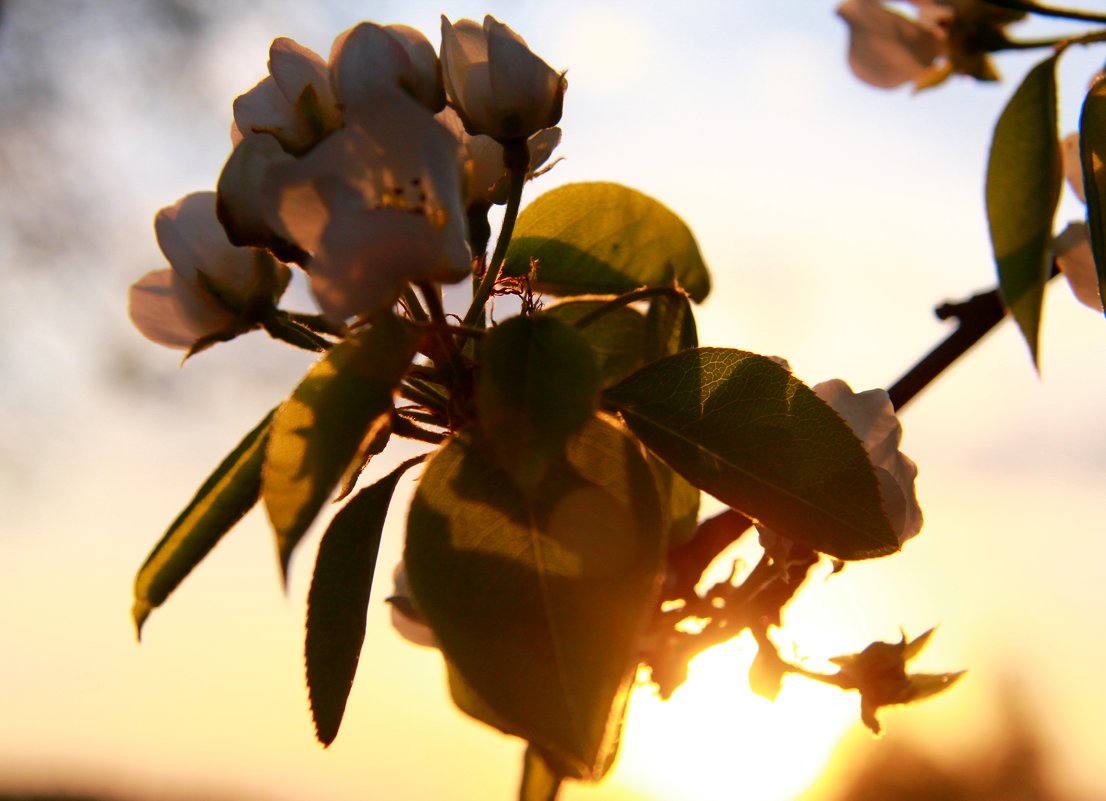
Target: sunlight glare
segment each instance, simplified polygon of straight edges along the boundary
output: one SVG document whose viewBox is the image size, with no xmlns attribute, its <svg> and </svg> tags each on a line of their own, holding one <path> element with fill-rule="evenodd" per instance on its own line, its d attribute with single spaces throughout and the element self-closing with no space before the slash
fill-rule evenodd
<svg viewBox="0 0 1106 801">
<path fill-rule="evenodd" d="M 794 676 L 786 677 L 783 689 L 775 704 L 751 693 L 745 677 L 757 647 L 747 633 L 736 640 L 710 649 L 691 661 L 689 680 L 665 703 L 647 685 L 636 690 L 630 705 L 621 761 L 622 779 L 656 798 L 679 798 L 683 801 L 788 801 L 809 787 L 823 771 L 837 743 L 857 717 L 856 696 Z"/>
</svg>

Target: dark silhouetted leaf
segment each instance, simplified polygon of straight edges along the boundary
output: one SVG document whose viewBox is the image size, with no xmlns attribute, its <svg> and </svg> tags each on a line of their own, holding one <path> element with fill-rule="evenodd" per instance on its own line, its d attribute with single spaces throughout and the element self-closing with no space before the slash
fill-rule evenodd
<svg viewBox="0 0 1106 801">
<path fill-rule="evenodd" d="M 568 442 L 563 456 L 553 461 L 536 493 L 510 493 L 511 477 L 488 461 L 469 435 L 454 439 L 432 458 L 421 481 L 409 514 L 405 564 L 416 602 L 436 634 L 451 669 L 451 688 L 458 706 L 488 723 L 531 742 L 566 775 L 596 780 L 609 765 L 637 661 L 638 639 L 653 610 L 659 585 L 664 527 L 653 478 L 636 442 L 606 418 L 595 418 Z"/>
<path fill-rule="evenodd" d="M 771 359 L 747 352 L 716 348 L 689 349 L 648 365 L 605 392 L 606 398 L 618 407 L 632 430 L 649 448 L 694 485 L 787 538 L 842 559 L 860 559 L 888 554 L 898 549 L 898 540 L 883 512 L 877 481 L 863 445 L 839 416 L 800 381 Z"/>
<path fill-rule="evenodd" d="M 134 590 L 135 598 L 132 613 L 139 637 L 144 622 L 151 611 L 162 603 L 214 546 L 257 502 L 260 491 L 260 477 L 265 448 L 273 415 L 272 410 L 239 444 L 222 462 L 200 488 L 192 500 L 171 525 L 138 572 Z"/>
<path fill-rule="evenodd" d="M 536 279 L 540 288 L 549 293 L 566 295 L 619 293 L 647 286 L 671 286 L 676 281 L 698 303 L 711 291 L 709 274 L 690 230 L 679 217 L 659 202 L 635 190 L 614 183 L 577 183 L 561 186 L 537 198 L 519 215 L 506 258 L 505 272 L 510 275 L 528 275 L 532 259 L 537 263 Z"/>
<path fill-rule="evenodd" d="M 306 675 L 312 712 L 319 741 L 328 746 L 337 735 L 356 670 L 364 639 L 367 610 L 383 527 L 396 485 L 405 471 L 425 458 L 421 456 L 403 463 L 387 476 L 359 492 L 333 519 L 321 541 L 308 597 L 305 646 Z"/>
<path fill-rule="evenodd" d="M 595 409 L 601 379 L 592 349 L 583 335 L 571 326 L 553 317 L 540 315 L 531 317 L 514 317 L 491 330 L 482 342 L 477 394 L 479 417 L 486 444 L 500 466 L 505 467 L 519 486 L 528 489 L 540 481 L 549 462 L 560 454 L 568 437 L 586 423 Z"/>
<path fill-rule="evenodd" d="M 1080 120 L 1080 147 L 1092 248 L 1098 277 L 1100 297 L 1106 308 L 1106 76 L 1100 75 L 1095 81 L 1084 102 Z"/>
<path fill-rule="evenodd" d="M 391 413 L 394 391 L 415 354 L 418 329 L 391 314 L 382 314 L 369 329 L 359 332 L 330 350 L 327 355 L 313 366 L 291 397 L 279 407 L 274 417 L 262 474 L 262 497 L 276 534 L 281 567 L 285 576 L 292 551 L 356 457 L 362 443 L 379 417 Z"/>
<path fill-rule="evenodd" d="M 1034 363 L 1038 361 L 1038 339 L 1044 288 L 1051 273 L 1052 228 L 1062 180 L 1057 120 L 1055 68 L 1056 54 L 1031 69 L 997 121 L 990 153 L 986 181 L 987 212 L 1002 297 L 1015 318 L 1030 349 Z"/>
<path fill-rule="evenodd" d="M 591 346 L 599 366 L 604 386 L 615 383 L 644 364 L 645 319 L 641 313 L 627 306 L 617 306 L 607 310 L 583 326 L 577 328 Z M 543 309 L 541 315 L 553 317 L 572 326 L 586 316 L 607 305 L 611 298 L 589 298 L 564 301 Z"/>
</svg>

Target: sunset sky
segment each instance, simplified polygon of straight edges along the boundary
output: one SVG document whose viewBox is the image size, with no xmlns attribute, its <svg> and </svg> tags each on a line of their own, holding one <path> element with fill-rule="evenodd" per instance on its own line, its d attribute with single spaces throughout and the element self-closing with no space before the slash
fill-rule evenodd
<svg viewBox="0 0 1106 801">
<path fill-rule="evenodd" d="M 931 308 L 994 285 L 983 207 L 983 170 L 993 124 L 1021 75 L 1044 54 L 1001 56 L 1004 83 L 983 86 L 962 78 L 922 95 L 874 90 L 853 78 L 845 62 L 846 30 L 828 2 L 450 2 L 266 2 L 9 0 L 0 17 L 0 312 L 6 322 L 0 348 L 0 786 L 101 787 L 148 798 L 369 799 L 376 801 L 506 801 L 514 796 L 522 747 L 452 709 L 438 653 L 407 644 L 390 629 L 384 598 L 403 545 L 402 503 L 387 524 L 362 660 L 340 735 L 328 751 L 314 743 L 301 665 L 304 603 L 320 526 L 300 546 L 285 595 L 265 516 L 255 509 L 149 621 L 138 646 L 129 615 L 134 573 L 165 528 L 222 456 L 295 385 L 312 360 L 254 333 L 188 361 L 141 338 L 126 318 L 126 287 L 162 262 L 151 228 L 154 213 L 189 192 L 212 188 L 230 147 L 231 101 L 263 77 L 270 40 L 287 35 L 326 56 L 334 36 L 362 19 L 416 25 L 437 45 L 440 12 L 452 19 L 492 14 L 518 31 L 551 66 L 569 70 L 559 165 L 527 189 L 524 202 L 562 183 L 599 180 L 622 182 L 661 200 L 690 224 L 713 275 L 715 289 L 699 315 L 701 342 L 785 357 L 808 384 L 839 376 L 858 389 L 888 385 L 947 333 Z M 882 713 L 888 736 L 955 759 L 984 753 L 1008 724 L 1002 710 L 1023 705 L 1037 722 L 1055 780 L 1073 793 L 1104 796 L 1106 647 L 1099 618 L 1106 601 L 1106 540 L 1100 520 L 1106 480 L 1106 324 L 1057 281 L 1048 290 L 1039 377 L 1015 328 L 1007 322 L 905 410 L 903 450 L 917 462 L 925 528 L 898 556 L 854 565 L 810 587 L 790 609 L 776 642 L 810 663 L 940 626 L 918 668 L 969 673 L 951 692 L 916 707 Z M 565 801 L 786 801 L 820 773 L 843 736 L 858 755 L 884 745 L 862 735 L 855 696 L 791 680 L 775 706 L 750 695 L 743 676 L 753 652 L 740 641 L 700 660 L 687 687 L 665 705 L 643 688 L 632 702 L 621 760 L 605 784 L 564 791 Z M 1083 91 L 1104 56 L 1102 48 L 1068 53 L 1061 69 L 1061 130 L 1075 130 Z M 1012 32 L 1032 39 L 1079 27 L 1036 22 Z M 1084 210 L 1067 189 L 1056 229 Z"/>
</svg>

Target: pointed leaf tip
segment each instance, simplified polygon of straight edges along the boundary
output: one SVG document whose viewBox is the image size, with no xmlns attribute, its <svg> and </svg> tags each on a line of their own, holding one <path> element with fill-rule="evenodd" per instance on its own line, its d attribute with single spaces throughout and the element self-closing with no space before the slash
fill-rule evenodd
<svg viewBox="0 0 1106 801">
<path fill-rule="evenodd" d="M 189 504 L 172 523 L 139 570 L 135 578 L 133 616 L 140 637 L 142 625 L 153 609 L 161 605 L 190 572 L 231 528 L 255 505 L 259 496 L 261 465 L 273 413 L 271 411 L 238 445 L 220 464 L 199 489 Z"/>
<path fill-rule="evenodd" d="M 423 461 L 426 456 L 418 456 L 403 463 L 386 476 L 358 493 L 336 515 L 322 538 L 309 591 L 304 652 L 309 701 L 318 741 L 326 748 L 336 738 L 351 690 L 364 641 L 366 617 L 380 542 L 388 510 L 398 481 L 407 470 Z"/>
<path fill-rule="evenodd" d="M 1015 319 L 1029 347 L 1034 365 L 1038 366 L 1038 343 L 1044 288 L 1051 274 L 1052 229 L 1062 181 L 1059 137 L 1057 130 L 1057 98 L 1055 68 L 1058 52 L 1033 67 L 1002 112 L 995 129 L 986 173 L 986 206 L 992 244 L 1003 300 Z"/>
<path fill-rule="evenodd" d="M 772 359 L 748 352 L 721 348 L 692 348 L 650 363 L 605 392 L 606 399 L 619 409 L 629 427 L 647 447 L 692 484 L 764 526 L 810 548 L 843 559 L 866 559 L 897 551 L 898 539 L 884 513 L 877 479 L 863 445 L 837 412 Z"/>
</svg>

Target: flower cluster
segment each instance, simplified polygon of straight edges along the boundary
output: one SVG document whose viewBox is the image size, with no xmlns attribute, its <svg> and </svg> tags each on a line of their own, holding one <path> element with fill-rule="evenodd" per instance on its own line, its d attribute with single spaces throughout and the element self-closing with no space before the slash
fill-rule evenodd
<svg viewBox="0 0 1106 801">
<path fill-rule="evenodd" d="M 988 55 L 1008 44 L 1004 31 L 1006 25 L 1023 17 L 1024 13 L 1003 9 L 979 0 L 908 0 L 917 13 L 912 18 L 892 10 L 884 0 L 847 0 L 838 7 L 838 13 L 846 22 L 850 30 L 849 65 L 858 78 L 878 88 L 892 88 L 911 81 L 918 90 L 938 85 L 954 73 L 968 75 L 982 81 L 998 80 L 998 75 Z"/>
<path fill-rule="evenodd" d="M 269 75 L 233 103 L 232 150 L 214 193 L 190 196 L 158 216 L 158 239 L 172 268 L 148 275 L 131 289 L 131 316 L 143 333 L 161 344 L 190 349 L 210 337 L 225 339 L 263 324 L 287 282 L 286 261 L 303 267 L 320 310 L 331 326 L 370 317 L 394 304 L 409 284 L 458 282 L 471 273 L 472 251 L 469 225 L 474 213 L 507 201 L 509 169 L 531 172 L 547 160 L 558 142 L 565 78 L 532 53 L 513 30 L 489 16 L 483 22 L 442 20 L 441 57 L 422 33 L 403 25 L 360 24 L 335 38 L 328 60 L 288 38 L 276 39 L 269 52 Z"/>
</svg>

